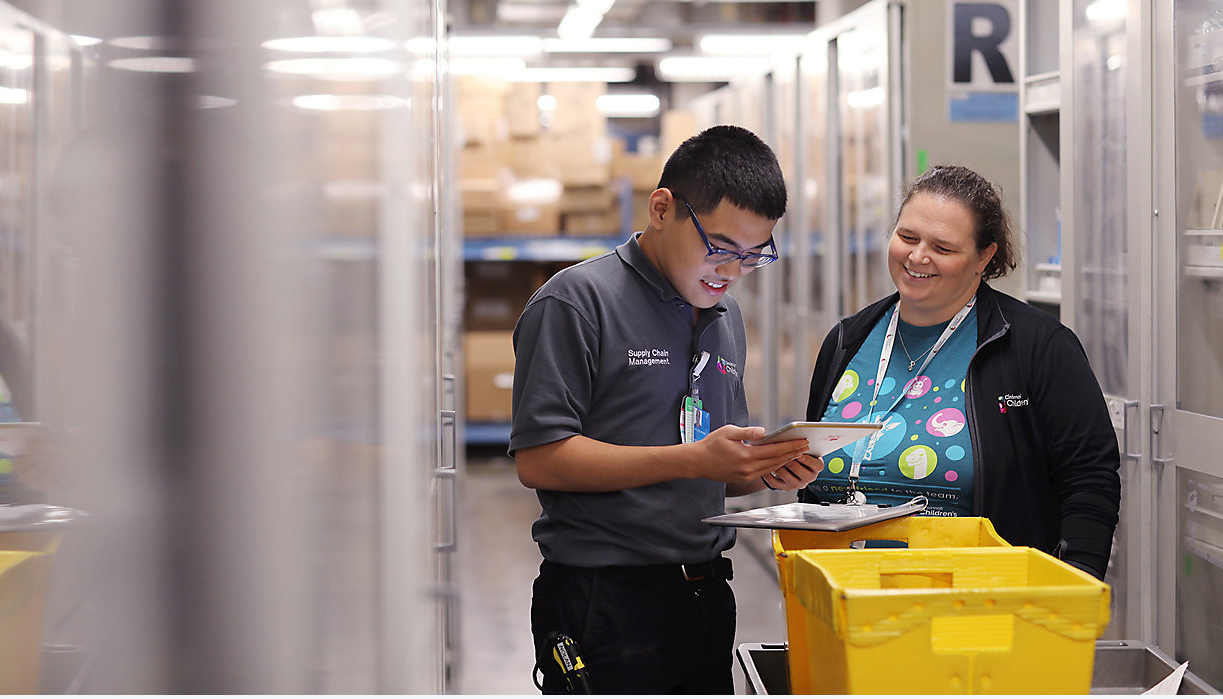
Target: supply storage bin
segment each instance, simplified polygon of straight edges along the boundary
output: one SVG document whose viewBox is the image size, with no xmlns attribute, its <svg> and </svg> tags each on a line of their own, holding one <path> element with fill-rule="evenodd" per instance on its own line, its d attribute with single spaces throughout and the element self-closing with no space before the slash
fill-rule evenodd
<svg viewBox="0 0 1223 699">
<path fill-rule="evenodd" d="M 943 518 L 911 516 L 877 523 L 841 532 L 777 529 L 772 532 L 773 545 L 785 607 L 789 648 L 788 659 L 791 686 L 810 687 L 806 626 L 807 614 L 794 592 L 792 554 L 800 550 L 869 548 L 881 545 L 918 549 L 1010 546 L 996 532 L 988 519 L 976 517 Z"/>
<path fill-rule="evenodd" d="M 0 550 L 0 694 L 35 694 L 40 693 L 43 624 L 53 556 L 58 540 L 51 538 L 44 550 Z"/>
<path fill-rule="evenodd" d="M 794 589 L 806 615 L 806 657 L 791 659 L 791 666 L 805 661 L 809 686 L 799 686 L 791 676 L 793 693 L 877 693 L 888 694 L 955 693 L 1088 693 L 1091 683 L 1095 642 L 1108 623 L 1108 586 L 1093 577 L 1038 550 L 1025 547 L 984 547 L 955 549 L 907 549 L 852 551 L 800 551 L 790 554 Z"/>
</svg>

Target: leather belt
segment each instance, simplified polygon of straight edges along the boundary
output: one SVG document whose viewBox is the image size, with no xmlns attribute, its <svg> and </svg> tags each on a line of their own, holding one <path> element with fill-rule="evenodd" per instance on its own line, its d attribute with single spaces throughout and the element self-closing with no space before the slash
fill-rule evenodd
<svg viewBox="0 0 1223 699">
<path fill-rule="evenodd" d="M 596 571 L 601 570 L 612 571 L 622 574 L 646 576 L 657 578 L 673 577 L 690 582 L 698 582 L 710 580 L 733 580 L 733 569 L 731 559 L 721 556 L 709 561 L 686 564 L 664 564 L 633 566 L 608 566 L 601 568 L 583 568 L 543 561 L 543 567 L 553 567 L 560 570 L 583 571 Z"/>
<path fill-rule="evenodd" d="M 723 557 L 719 557 L 709 561 L 686 564 L 665 564 L 638 566 L 612 566 L 608 568 L 629 572 L 639 572 L 646 574 L 665 576 L 675 575 L 689 582 L 696 582 L 710 580 L 733 580 L 733 567 L 730 559 Z"/>
</svg>

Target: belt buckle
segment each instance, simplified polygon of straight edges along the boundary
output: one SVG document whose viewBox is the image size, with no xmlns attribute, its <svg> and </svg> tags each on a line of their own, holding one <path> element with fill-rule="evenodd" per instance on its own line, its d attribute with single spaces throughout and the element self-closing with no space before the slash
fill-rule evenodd
<svg viewBox="0 0 1223 699">
<path fill-rule="evenodd" d="M 702 572 L 697 569 L 710 568 L 709 564 L 681 564 L 680 567 L 685 580 L 690 582 L 706 580 L 711 576 L 711 571 L 706 571 Z"/>
</svg>

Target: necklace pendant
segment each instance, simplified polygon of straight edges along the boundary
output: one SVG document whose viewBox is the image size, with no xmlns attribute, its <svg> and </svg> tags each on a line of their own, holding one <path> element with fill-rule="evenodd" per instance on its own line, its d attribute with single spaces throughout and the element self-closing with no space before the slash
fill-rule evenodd
<svg viewBox="0 0 1223 699">
<path fill-rule="evenodd" d="M 915 359 L 914 361 L 910 361 L 908 368 L 909 371 L 913 371 L 916 363 Z"/>
</svg>

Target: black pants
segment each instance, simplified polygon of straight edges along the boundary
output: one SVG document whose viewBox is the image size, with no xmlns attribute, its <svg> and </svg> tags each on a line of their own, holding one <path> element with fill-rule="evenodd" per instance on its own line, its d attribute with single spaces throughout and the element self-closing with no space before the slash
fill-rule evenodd
<svg viewBox="0 0 1223 699">
<path fill-rule="evenodd" d="M 729 559 L 723 559 L 726 574 L 697 581 L 686 581 L 679 566 L 580 568 L 544 562 L 534 583 L 531 616 L 535 649 L 544 678 L 544 693 L 568 693 L 567 684 L 545 640 L 552 631 L 564 632 L 576 641 L 595 694 L 734 694 L 732 669 L 736 614 L 734 595 L 728 583 Z"/>
</svg>

